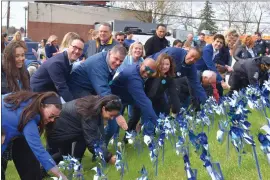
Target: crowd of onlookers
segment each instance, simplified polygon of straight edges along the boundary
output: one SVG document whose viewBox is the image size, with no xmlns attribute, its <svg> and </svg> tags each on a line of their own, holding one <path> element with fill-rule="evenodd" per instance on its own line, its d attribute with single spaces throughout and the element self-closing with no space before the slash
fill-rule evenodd
<svg viewBox="0 0 270 180">
<path fill-rule="evenodd" d="M 10 43 L 2 35 L 2 64 L 1 68 L 2 118 L 2 159 L 1 167 L 3 180 L 7 166 L 8 160 L 13 160 L 21 179 L 41 179 L 42 172 L 49 171 L 58 177 L 66 178 L 59 170 L 56 165 L 61 161 L 63 155 L 71 154 L 77 159 L 81 160 L 86 149 L 93 153 L 93 162 L 96 158 L 95 153 L 96 144 L 100 142 L 105 161 L 114 164 L 117 158 L 107 149 L 108 142 L 121 128 L 128 132 L 135 131 L 139 132 L 144 124 L 143 135 L 155 136 L 155 128 L 160 113 L 170 114 L 175 117 L 182 107 L 190 106 L 196 110 L 200 110 L 200 105 L 206 102 L 208 96 L 213 96 L 218 103 L 223 94 L 225 89 L 229 89 L 229 96 L 235 90 L 239 90 L 251 84 L 261 86 L 264 80 L 269 79 L 270 65 L 269 46 L 261 37 L 261 33 L 256 33 L 256 41 L 249 34 L 241 40 L 236 30 L 229 29 L 225 35 L 215 34 L 211 43 L 207 45 L 204 33 L 199 33 L 198 41 L 194 40 L 193 34 L 188 34 L 185 41 L 175 40 L 171 48 L 166 36 L 167 28 L 164 24 L 157 24 L 156 33 L 143 44 L 134 40 L 132 32 L 118 32 L 113 36 L 111 26 L 107 23 L 102 23 L 97 30 L 90 29 L 88 38 L 86 42 L 75 32 L 68 32 L 58 46 L 59 38 L 53 34 L 48 39 L 42 39 L 37 51 L 32 50 L 37 59 L 25 59 L 26 45 L 18 31 Z M 45 131 L 46 143 L 46 151 L 41 143 L 40 135 Z M 123 115 L 126 108 L 128 116 L 128 122 Z M 127 142 L 126 135 L 122 141 Z M 230 75 L 229 81 L 225 78 Z"/>
</svg>

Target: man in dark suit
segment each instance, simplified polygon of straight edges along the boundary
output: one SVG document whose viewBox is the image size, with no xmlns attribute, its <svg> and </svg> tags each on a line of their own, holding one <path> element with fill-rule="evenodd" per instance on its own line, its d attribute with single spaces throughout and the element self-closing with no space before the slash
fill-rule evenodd
<svg viewBox="0 0 270 180">
<path fill-rule="evenodd" d="M 69 101 L 73 100 L 73 97 L 67 85 L 67 82 L 69 78 L 73 64 L 82 54 L 84 46 L 84 40 L 80 38 L 76 39 L 74 39 L 69 46 L 68 50 L 54 56 L 41 65 L 39 69 L 33 74 L 30 80 L 30 85 L 32 89 L 34 92 L 38 92 L 53 91 L 59 94 L 66 102 Z"/>
</svg>

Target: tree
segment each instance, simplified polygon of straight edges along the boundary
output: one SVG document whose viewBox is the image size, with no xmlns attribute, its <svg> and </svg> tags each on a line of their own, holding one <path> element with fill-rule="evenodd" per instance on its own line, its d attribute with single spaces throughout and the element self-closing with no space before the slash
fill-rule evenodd
<svg viewBox="0 0 270 180">
<path fill-rule="evenodd" d="M 223 1 L 216 7 L 218 7 L 217 10 L 218 11 L 220 12 L 220 16 L 224 19 L 228 20 L 228 28 L 230 28 L 233 24 L 233 22 L 237 17 L 239 13 L 239 11 L 237 7 L 239 6 L 240 2 L 241 1 Z"/>
<path fill-rule="evenodd" d="M 259 32 L 264 31 L 260 29 L 261 24 L 264 19 L 267 19 L 267 16 L 270 16 L 269 10 L 270 6 L 269 2 L 257 2 L 255 6 L 254 17 L 255 23 L 256 21 L 256 32 Z"/>
<path fill-rule="evenodd" d="M 238 7 L 238 11 L 239 13 L 237 19 L 239 21 L 241 21 L 241 23 L 234 23 L 234 27 L 237 28 L 238 32 L 241 34 L 245 34 L 249 31 L 249 27 L 251 27 L 251 23 L 253 18 L 253 9 L 254 11 L 253 4 L 250 2 L 241 2 Z"/>
<path fill-rule="evenodd" d="M 198 32 L 202 32 L 200 31 L 205 30 L 211 31 L 209 32 L 212 33 L 217 32 L 217 28 L 218 29 L 215 23 L 212 19 L 214 18 L 214 10 L 213 12 L 211 4 L 208 0 L 207 2 L 206 0 L 204 8 L 201 12 L 201 16 L 202 20 L 200 25 L 198 29 Z"/>
<path fill-rule="evenodd" d="M 137 1 L 123 2 L 111 3 L 112 6 L 116 7 L 120 7 L 133 10 L 137 10 L 134 13 L 137 19 L 143 22 L 154 23 L 163 23 L 167 24 L 168 23 L 170 19 L 170 15 L 167 14 L 174 14 L 178 11 L 177 10 L 178 7 L 175 6 L 175 2 L 162 0 L 163 1 Z M 150 18 L 149 16 L 150 13 Z"/>
</svg>

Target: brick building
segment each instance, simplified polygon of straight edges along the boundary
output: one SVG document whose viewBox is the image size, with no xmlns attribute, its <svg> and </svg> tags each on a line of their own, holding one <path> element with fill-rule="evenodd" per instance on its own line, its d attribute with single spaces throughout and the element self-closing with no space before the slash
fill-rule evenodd
<svg viewBox="0 0 270 180">
<path fill-rule="evenodd" d="M 81 3 L 77 3 L 75 4 L 71 2 L 63 4 L 56 3 L 50 2 L 40 2 L 28 3 L 28 24 L 27 29 L 28 33 L 28 37 L 35 41 L 39 41 L 43 38 L 47 38 L 53 34 L 58 36 L 60 42 L 66 33 L 71 31 L 76 32 L 81 35 L 83 39 L 87 40 L 88 34 L 89 29 L 94 28 L 95 22 L 107 22 L 113 20 L 117 20 L 140 21 L 136 18 L 135 11 L 125 9 L 115 8 L 105 6 L 104 1 L 102 2 L 97 1 L 93 2 L 85 1 L 81 1 Z M 146 13 L 145 11 L 140 13 Z"/>
</svg>

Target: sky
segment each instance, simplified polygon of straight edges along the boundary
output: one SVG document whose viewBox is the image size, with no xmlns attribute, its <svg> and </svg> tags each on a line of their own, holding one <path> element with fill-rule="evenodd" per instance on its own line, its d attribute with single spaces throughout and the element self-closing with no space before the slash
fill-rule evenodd
<svg viewBox="0 0 270 180">
<path fill-rule="evenodd" d="M 25 21 L 25 11 L 24 7 L 27 6 L 28 2 L 11 2 L 10 5 L 10 23 L 9 21 L 10 27 L 15 26 L 17 28 L 24 27 Z M 7 22 L 7 2 L 2 2 L 2 10 L 1 8 L 2 16 L 1 14 L 2 20 L 2 26 L 6 26 Z"/>
<path fill-rule="evenodd" d="M 25 12 L 24 7 L 27 6 L 28 2 L 11 2 L 10 22 L 10 26 L 14 26 L 17 28 L 24 27 L 25 21 Z M 192 5 L 192 12 L 193 16 L 196 16 L 200 10 L 204 5 L 204 2 L 193 2 Z M 2 2 L 2 26 L 6 26 L 7 18 L 7 2 Z M 227 22 L 223 23 L 225 22 L 221 23 L 219 21 L 219 26 L 224 27 L 226 28 Z M 269 22 L 269 21 L 268 17 L 267 19 L 265 19 L 263 20 Z M 219 11 L 217 9 L 216 14 L 217 12 L 216 17 Z M 215 3 L 213 3 L 213 7 L 215 7 Z M 224 19 L 224 17 L 221 18 Z M 270 27 L 269 30 L 270 32 Z M 269 26 L 268 24 L 267 26 Z"/>
</svg>

